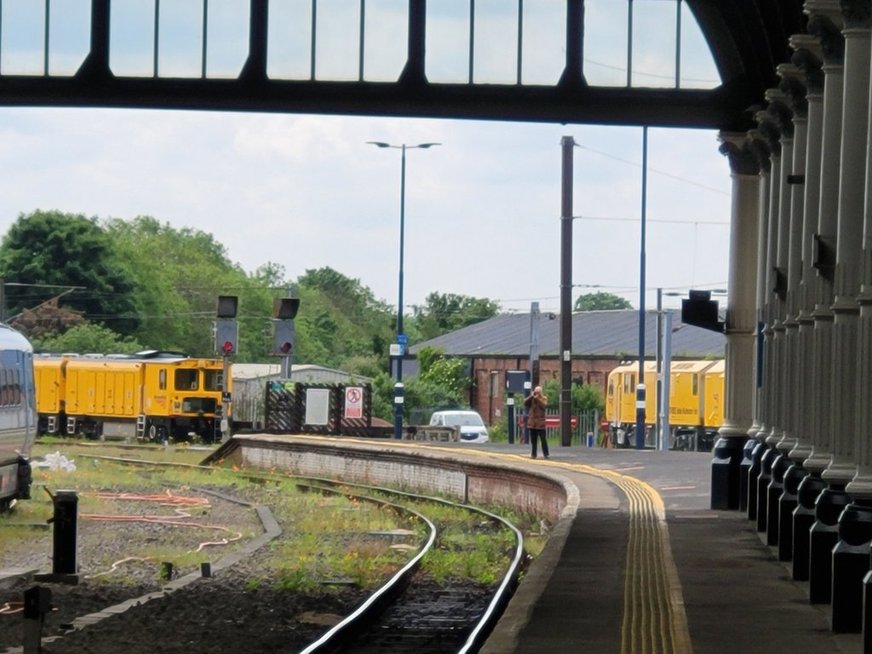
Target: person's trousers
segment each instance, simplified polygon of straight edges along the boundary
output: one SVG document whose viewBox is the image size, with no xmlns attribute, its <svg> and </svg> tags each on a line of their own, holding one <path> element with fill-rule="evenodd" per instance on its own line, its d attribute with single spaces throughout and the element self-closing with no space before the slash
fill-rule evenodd
<svg viewBox="0 0 872 654">
<path fill-rule="evenodd" d="M 532 458 L 537 458 L 537 447 L 541 439 L 542 451 L 543 456 L 547 458 L 549 453 L 545 429 L 534 429 L 529 429 L 530 434 L 531 452 Z"/>
</svg>

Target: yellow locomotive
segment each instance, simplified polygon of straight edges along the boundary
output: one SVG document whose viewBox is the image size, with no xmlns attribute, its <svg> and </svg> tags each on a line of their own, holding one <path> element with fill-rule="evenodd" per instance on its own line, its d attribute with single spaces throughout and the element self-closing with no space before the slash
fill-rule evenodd
<svg viewBox="0 0 872 654">
<path fill-rule="evenodd" d="M 222 360 L 190 358 L 183 354 L 148 351 L 132 355 L 35 355 L 34 370 L 39 433 L 81 435 L 93 438 L 135 439 L 156 441 L 197 439 L 206 442 L 220 441 L 220 429 L 224 375 Z M 231 392 L 228 378 L 226 392 Z"/>
<path fill-rule="evenodd" d="M 670 396 L 668 417 L 671 437 L 670 447 L 685 449 L 691 440 L 698 442 L 711 440 L 711 435 L 723 424 L 725 363 L 722 359 L 715 360 L 673 361 L 670 370 Z M 612 429 L 628 433 L 634 428 L 636 420 L 636 393 L 638 381 L 638 363 L 617 366 L 608 376 L 606 398 L 605 417 Z M 645 423 L 647 432 L 656 422 L 656 362 L 644 362 L 645 404 Z M 652 439 L 646 433 L 646 445 Z"/>
</svg>

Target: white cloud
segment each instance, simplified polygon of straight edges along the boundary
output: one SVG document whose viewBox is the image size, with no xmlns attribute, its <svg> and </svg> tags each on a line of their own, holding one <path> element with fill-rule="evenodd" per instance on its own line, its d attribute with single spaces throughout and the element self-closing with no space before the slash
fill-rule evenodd
<svg viewBox="0 0 872 654">
<path fill-rule="evenodd" d="M 442 142 L 438 148 L 407 150 L 406 182 L 405 303 L 418 305 L 433 290 L 499 299 L 507 309 L 526 310 L 533 299 L 552 310 L 559 306 L 560 192 L 560 138 L 569 134 L 583 147 L 574 149 L 574 215 L 638 219 L 641 205 L 641 129 L 582 126 L 523 125 L 514 123 L 138 111 L 5 109 L 0 112 L 0 165 L 5 171 L 0 188 L 0 231 L 5 231 L 18 215 L 40 208 L 127 219 L 146 214 L 176 226 L 207 230 L 226 246 L 231 258 L 250 272 L 270 260 L 283 264 L 292 278 L 310 268 L 329 266 L 370 286 L 377 297 L 393 305 L 398 295 L 400 152 L 367 145 L 372 140 L 400 143 Z M 725 283 L 729 228 L 701 224 L 729 220 L 729 174 L 712 131 L 650 130 L 649 141 L 648 214 L 648 286 L 686 287 L 703 282 Z M 600 286 L 636 301 L 639 276 L 639 222 L 576 220 L 574 224 L 574 282 Z M 689 221 L 680 225 L 655 222 L 667 219 Z M 714 192 L 690 182 L 722 190 Z"/>
</svg>

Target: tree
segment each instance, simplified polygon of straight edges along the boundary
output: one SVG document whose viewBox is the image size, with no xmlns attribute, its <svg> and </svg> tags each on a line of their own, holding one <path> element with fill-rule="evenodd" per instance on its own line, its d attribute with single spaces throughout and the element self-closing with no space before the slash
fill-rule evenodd
<svg viewBox="0 0 872 654">
<path fill-rule="evenodd" d="M 262 267 L 251 277 L 229 260 L 225 248 L 211 234 L 187 228 L 178 229 L 147 216 L 140 216 L 131 221 L 112 220 L 107 223 L 107 232 L 129 275 L 137 280 L 138 303 L 142 311 L 142 324 L 134 335 L 149 348 L 182 351 L 194 356 L 215 356 L 212 331 L 218 295 L 234 295 L 239 297 L 239 361 L 255 361 L 264 359 L 268 351 L 267 338 L 263 333 L 272 311 L 272 298 L 280 292 L 268 286 L 277 283 L 276 277 L 283 273 L 281 267 L 273 264 Z"/>
<path fill-rule="evenodd" d="M 580 384 L 573 382 L 570 387 L 571 393 L 571 413 L 578 414 L 590 410 L 599 410 L 602 414 L 605 405 L 601 390 L 598 386 L 589 384 Z M 543 384 L 543 390 L 548 398 L 548 410 L 560 410 L 560 382 L 555 379 L 548 379 Z"/>
<path fill-rule="evenodd" d="M 582 295 L 576 299 L 573 311 L 613 310 L 630 309 L 633 308 L 629 301 L 619 296 L 605 292 L 598 292 Z"/>
<path fill-rule="evenodd" d="M 131 334 L 137 329 L 139 322 L 134 283 L 122 261 L 118 258 L 106 233 L 96 220 L 79 214 L 67 214 L 56 211 L 36 211 L 28 215 L 21 214 L 0 242 L 0 277 L 9 284 L 6 295 L 7 314 L 14 314 L 69 291 L 60 301 L 61 306 L 83 312 L 87 320 L 108 325 L 120 334 Z"/>
<path fill-rule="evenodd" d="M 139 343 L 128 337 L 122 337 L 104 326 L 92 324 L 81 324 L 70 328 L 62 334 L 56 334 L 32 340 L 34 347 L 38 350 L 45 352 L 86 354 L 86 353 L 115 354 L 131 354 L 143 349 Z"/>
<path fill-rule="evenodd" d="M 87 322 L 81 312 L 58 306 L 58 297 L 46 301 L 32 309 L 26 308 L 7 322 L 32 340 L 44 337 L 50 337 L 64 332 L 74 326 Z"/>
<path fill-rule="evenodd" d="M 445 294 L 434 292 L 427 295 L 424 306 L 414 306 L 413 311 L 415 324 L 422 339 L 427 340 L 438 336 L 490 318 L 498 314 L 499 310 L 499 304 L 488 299 L 455 294 Z"/>
<path fill-rule="evenodd" d="M 300 345 L 299 353 L 307 352 L 312 356 L 309 360 L 332 366 L 341 366 L 349 359 L 355 360 L 359 357 L 376 357 L 381 363 L 382 370 L 388 368 L 388 346 L 393 340 L 393 313 L 388 305 L 375 299 L 372 291 L 357 279 L 352 279 L 328 267 L 318 269 L 308 270 L 297 281 L 296 288 L 301 301 L 301 308 L 296 323 Z"/>
</svg>

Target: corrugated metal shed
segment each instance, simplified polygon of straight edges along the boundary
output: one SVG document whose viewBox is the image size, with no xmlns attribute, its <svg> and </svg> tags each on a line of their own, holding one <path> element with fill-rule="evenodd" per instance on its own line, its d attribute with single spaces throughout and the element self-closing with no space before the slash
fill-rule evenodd
<svg viewBox="0 0 872 654">
<path fill-rule="evenodd" d="M 530 353 L 531 325 L 530 313 L 501 315 L 415 345 L 410 348 L 413 354 L 423 347 L 438 347 L 447 355 L 485 357 L 526 357 Z M 636 356 L 638 352 L 639 311 L 635 310 L 611 310 L 573 313 L 572 323 L 572 353 L 574 358 Z M 679 358 L 722 358 L 724 354 L 726 340 L 724 334 L 681 323 L 680 311 L 673 311 L 672 356 Z M 560 327 L 559 316 L 542 312 L 539 319 L 539 356 L 557 356 L 559 351 Z M 646 313 L 645 336 L 647 357 L 653 357 L 655 352 L 657 311 L 650 311 Z"/>
</svg>

